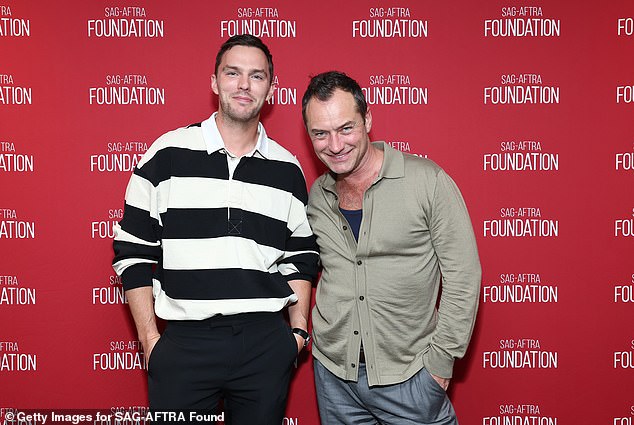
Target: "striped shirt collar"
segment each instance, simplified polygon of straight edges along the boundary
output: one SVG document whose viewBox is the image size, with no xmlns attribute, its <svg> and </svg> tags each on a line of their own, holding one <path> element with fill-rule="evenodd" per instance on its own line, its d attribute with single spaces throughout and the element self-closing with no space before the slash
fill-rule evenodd
<svg viewBox="0 0 634 425">
<path fill-rule="evenodd" d="M 201 125 L 203 136 L 208 153 L 211 154 L 217 151 L 222 150 L 227 151 L 221 135 L 217 127 L 216 120 L 217 112 L 214 112 L 207 120 L 203 121 Z M 258 122 L 258 131 L 259 137 L 254 149 L 248 156 L 253 156 L 259 153 L 260 157 L 267 158 L 268 152 L 268 137 L 262 124 Z"/>
</svg>

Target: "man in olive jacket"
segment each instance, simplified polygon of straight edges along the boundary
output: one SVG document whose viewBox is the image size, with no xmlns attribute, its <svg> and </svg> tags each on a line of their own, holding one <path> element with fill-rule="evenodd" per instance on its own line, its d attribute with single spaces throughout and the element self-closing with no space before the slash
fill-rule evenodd
<svg viewBox="0 0 634 425">
<path fill-rule="evenodd" d="M 313 183 L 309 196 L 308 216 L 319 246 L 323 270 L 316 294 L 316 304 L 312 312 L 316 386 L 321 420 L 327 424 L 457 424 L 456 415 L 446 393 L 452 374 L 454 360 L 464 355 L 472 333 L 478 304 L 481 271 L 475 238 L 466 206 L 454 181 L 433 161 L 400 152 L 381 142 L 371 143 L 368 135 L 372 124 L 372 117 L 359 84 L 340 72 L 328 72 L 313 77 L 302 101 L 304 121 L 316 155 L 330 170 Z M 442 281 L 442 295 L 438 301 Z"/>
</svg>

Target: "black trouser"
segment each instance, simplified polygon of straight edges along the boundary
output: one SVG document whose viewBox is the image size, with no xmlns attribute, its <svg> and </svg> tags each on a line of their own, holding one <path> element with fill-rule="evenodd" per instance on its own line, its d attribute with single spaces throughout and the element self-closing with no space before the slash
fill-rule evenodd
<svg viewBox="0 0 634 425">
<path fill-rule="evenodd" d="M 220 414 L 218 407 L 220 399 L 224 399 L 224 418 L 227 425 L 247 424 L 252 425 L 278 425 L 282 423 L 293 362 L 297 354 L 296 340 L 281 312 L 273 313 L 251 313 L 229 316 L 221 316 L 201 321 L 171 321 L 152 351 L 148 367 L 149 400 L 151 411 L 185 411 L 188 419 L 191 411 Z"/>
</svg>

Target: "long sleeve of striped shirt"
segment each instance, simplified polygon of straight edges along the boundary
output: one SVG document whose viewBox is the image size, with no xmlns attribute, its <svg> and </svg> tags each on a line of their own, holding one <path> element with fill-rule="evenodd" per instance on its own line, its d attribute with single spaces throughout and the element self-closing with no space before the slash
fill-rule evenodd
<svg viewBox="0 0 634 425">
<path fill-rule="evenodd" d="M 115 240 L 113 244 L 116 256 L 112 266 L 122 279 L 125 290 L 143 286 L 152 286 L 153 267 L 161 261 L 162 253 L 160 238 L 162 228 L 157 208 L 157 189 L 143 173 L 141 169 L 136 168 L 128 184 L 123 218 L 115 227 Z"/>
</svg>

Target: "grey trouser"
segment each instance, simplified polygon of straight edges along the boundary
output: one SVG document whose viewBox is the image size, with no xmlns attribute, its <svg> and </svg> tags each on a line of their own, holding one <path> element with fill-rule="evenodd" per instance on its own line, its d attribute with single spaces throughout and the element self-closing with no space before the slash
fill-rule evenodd
<svg viewBox="0 0 634 425">
<path fill-rule="evenodd" d="M 392 385 L 369 387 L 366 373 L 365 364 L 360 364 L 358 382 L 343 380 L 330 373 L 318 360 L 314 360 L 315 382 L 320 415 L 322 424 L 332 425 L 343 424 L 354 425 L 371 424 L 394 425 L 459 425 L 450 401 L 445 392 L 424 368 L 406 382 Z"/>
</svg>

